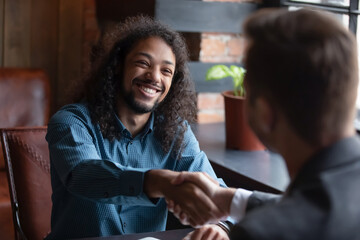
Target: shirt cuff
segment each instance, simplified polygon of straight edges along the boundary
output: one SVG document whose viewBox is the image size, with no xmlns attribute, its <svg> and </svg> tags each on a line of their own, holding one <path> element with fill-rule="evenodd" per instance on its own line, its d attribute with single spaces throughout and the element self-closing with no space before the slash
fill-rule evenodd
<svg viewBox="0 0 360 240">
<path fill-rule="evenodd" d="M 249 191 L 244 189 L 238 188 L 240 189 L 237 189 L 232 199 L 231 205 L 230 208 L 230 216 L 235 222 L 239 222 L 245 215 L 246 208 L 248 201 L 249 198 L 252 193 L 252 191 Z"/>
</svg>

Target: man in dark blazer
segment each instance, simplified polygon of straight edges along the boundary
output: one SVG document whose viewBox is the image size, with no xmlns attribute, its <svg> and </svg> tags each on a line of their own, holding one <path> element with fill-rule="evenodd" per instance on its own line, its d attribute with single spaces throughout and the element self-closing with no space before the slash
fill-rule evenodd
<svg viewBox="0 0 360 240">
<path fill-rule="evenodd" d="M 245 60 L 246 70 L 247 114 L 249 122 L 257 135 L 269 149 L 279 152 L 285 160 L 292 181 L 282 197 L 258 192 L 252 192 L 242 189 L 226 189 L 219 187 L 207 175 L 200 173 L 184 173 L 172 182 L 175 184 L 190 181 L 199 185 L 226 214 L 234 218 L 238 222 L 231 229 L 229 236 L 232 239 L 274 239 L 355 240 L 360 238 L 360 141 L 354 129 L 353 124 L 358 86 L 358 70 L 356 41 L 352 33 L 345 29 L 340 22 L 328 14 L 309 10 L 302 10 L 291 12 L 284 10 L 263 10 L 257 12 L 247 19 L 244 27 L 247 44 Z M 175 203 L 169 199 L 169 206 L 183 223 L 190 223 L 195 226 L 190 213 L 181 211 L 181 203 Z M 215 234 L 211 234 L 200 229 L 188 235 L 187 239 L 221 239 Z"/>
</svg>

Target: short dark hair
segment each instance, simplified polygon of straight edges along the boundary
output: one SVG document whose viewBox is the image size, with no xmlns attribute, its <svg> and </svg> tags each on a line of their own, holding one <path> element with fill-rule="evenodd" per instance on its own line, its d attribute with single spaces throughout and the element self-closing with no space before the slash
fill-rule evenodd
<svg viewBox="0 0 360 240">
<path fill-rule="evenodd" d="M 344 129 L 344 122 L 348 122 L 353 119 L 358 85 L 358 72 L 356 42 L 354 36 L 336 19 L 329 13 L 322 12 L 306 9 L 291 12 L 286 9 L 268 9 L 258 11 L 248 18 L 244 26 L 245 34 L 249 41 L 245 64 L 247 70 L 246 81 L 251 93 L 250 104 L 257 96 L 264 96 L 271 102 L 279 107 L 299 136 L 310 143 L 315 144 L 321 144 L 325 138 L 337 136 Z"/>
<path fill-rule="evenodd" d="M 83 81 L 83 86 L 73 99 L 76 102 L 85 100 L 88 104 L 93 122 L 99 124 L 102 133 L 105 138 L 112 140 L 119 138 L 121 133 L 116 126 L 116 119 L 114 115 L 116 108 L 116 100 L 121 86 L 122 76 L 121 70 L 123 66 L 126 56 L 139 41 L 152 37 L 160 37 L 172 50 L 176 59 L 176 65 L 171 87 L 166 97 L 158 106 L 155 110 L 154 134 L 160 142 L 165 152 L 169 151 L 174 139 L 176 139 L 173 150 L 176 155 L 181 151 L 181 147 L 186 129 L 185 120 L 190 123 L 195 122 L 197 113 L 196 94 L 193 83 L 190 76 L 187 64 L 188 58 L 188 52 L 186 44 L 182 36 L 177 32 L 166 25 L 147 16 L 140 15 L 125 19 L 125 21 L 117 24 L 105 35 L 94 49 L 91 57 L 92 61 L 92 65 L 90 73 Z"/>
</svg>

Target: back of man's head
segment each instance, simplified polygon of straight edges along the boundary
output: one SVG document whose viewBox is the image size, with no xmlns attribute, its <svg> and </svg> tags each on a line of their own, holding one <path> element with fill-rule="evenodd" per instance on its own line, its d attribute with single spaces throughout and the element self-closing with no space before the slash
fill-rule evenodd
<svg viewBox="0 0 360 240">
<path fill-rule="evenodd" d="M 263 96 L 272 104 L 282 111 L 290 124 L 301 138 L 312 144 L 321 145 L 329 138 L 334 139 L 338 138 L 353 119 L 357 92 L 358 78 L 356 41 L 353 35 L 336 19 L 329 14 L 310 10 L 301 10 L 289 12 L 287 9 L 277 10 L 272 9 L 259 11 L 251 16 L 247 21 L 244 28 L 249 45 L 245 63 L 247 68 L 246 81 L 251 93 L 250 104 L 257 96 Z"/>
</svg>

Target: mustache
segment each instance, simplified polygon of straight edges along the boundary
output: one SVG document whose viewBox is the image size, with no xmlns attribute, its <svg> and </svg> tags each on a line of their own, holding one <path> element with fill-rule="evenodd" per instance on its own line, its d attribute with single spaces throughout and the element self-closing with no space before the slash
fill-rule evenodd
<svg viewBox="0 0 360 240">
<path fill-rule="evenodd" d="M 156 82 L 150 79 L 144 79 L 146 80 L 142 79 L 136 78 L 133 80 L 133 84 L 143 84 L 150 85 L 156 88 L 157 89 L 161 89 L 161 91 L 164 91 L 164 87 L 161 85 L 156 84 Z"/>
</svg>

